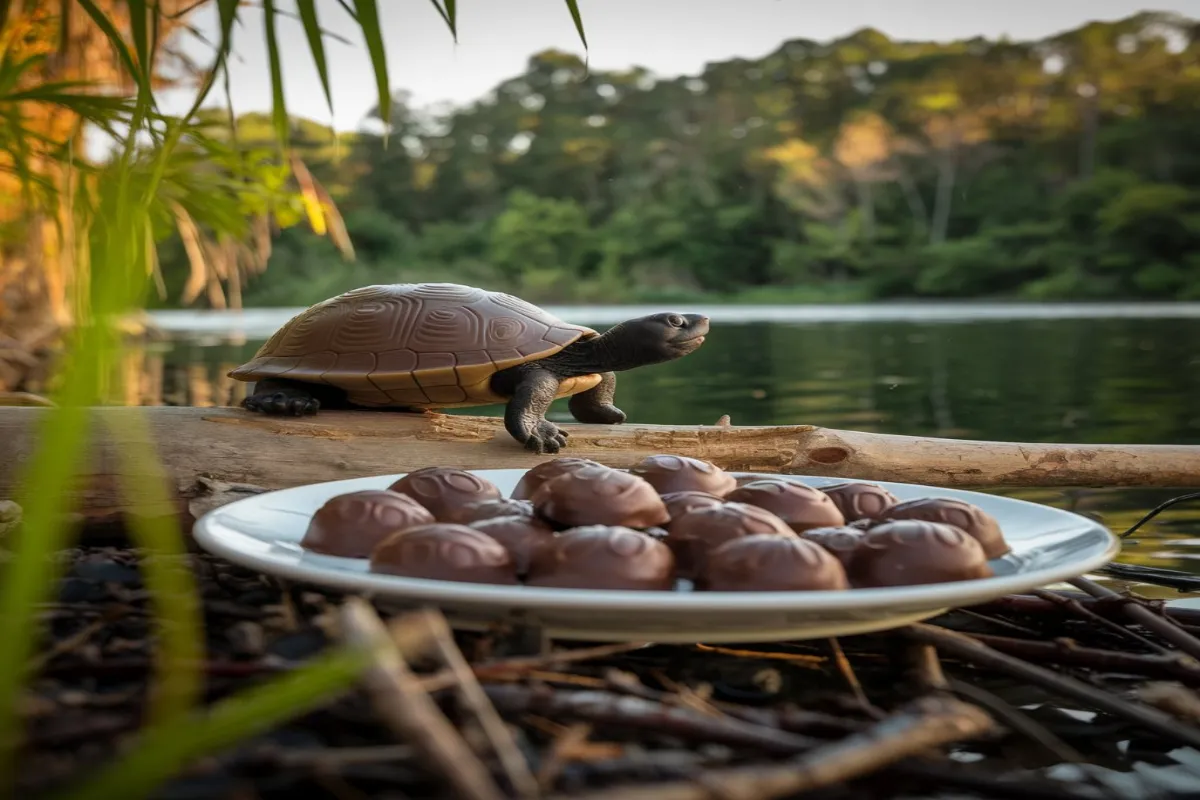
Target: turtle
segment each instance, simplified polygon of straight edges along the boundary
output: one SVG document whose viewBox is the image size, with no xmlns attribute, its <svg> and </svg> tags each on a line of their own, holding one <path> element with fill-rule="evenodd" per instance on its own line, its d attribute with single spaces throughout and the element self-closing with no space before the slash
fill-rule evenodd
<svg viewBox="0 0 1200 800">
<path fill-rule="evenodd" d="M 427 282 L 370 285 L 354 289 L 313 305 L 282 325 L 249 361 L 227 373 L 231 378 L 256 384 L 241 405 L 250 411 L 271 415 L 312 415 L 323 409 L 365 408 L 417 412 L 505 403 L 504 425 L 510 436 L 534 453 L 556 453 L 566 446 L 567 433 L 544 417 L 554 399 L 569 397 L 569 412 L 582 423 L 621 424 L 627 415 L 613 404 L 617 372 L 673 360 L 698 350 L 710 330 L 708 316 L 665 311 L 621 322 L 602 334 L 588 327 L 572 324 L 514 295 L 460 284 Z"/>
</svg>

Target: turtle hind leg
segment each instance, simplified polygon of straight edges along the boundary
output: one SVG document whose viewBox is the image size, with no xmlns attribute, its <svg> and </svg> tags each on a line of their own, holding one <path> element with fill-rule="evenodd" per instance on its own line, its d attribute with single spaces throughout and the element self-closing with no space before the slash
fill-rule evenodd
<svg viewBox="0 0 1200 800">
<path fill-rule="evenodd" d="M 242 406 L 248 410 L 274 416 L 303 416 L 315 414 L 321 408 L 337 408 L 346 406 L 344 393 L 333 387 L 280 379 L 268 379 L 259 382 L 254 386 L 254 391 L 243 400 Z"/>
<path fill-rule="evenodd" d="M 608 372 L 601 375 L 601 382 L 591 389 L 571 396 L 568 402 L 568 410 L 577 421 L 587 424 L 604 424 L 609 425 L 623 423 L 626 419 L 626 414 L 613 404 L 616 385 L 616 377 L 614 373 Z"/>
</svg>

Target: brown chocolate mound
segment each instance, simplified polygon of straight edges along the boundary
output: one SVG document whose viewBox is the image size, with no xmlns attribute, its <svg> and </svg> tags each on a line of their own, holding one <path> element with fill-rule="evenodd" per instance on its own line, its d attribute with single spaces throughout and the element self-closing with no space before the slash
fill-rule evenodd
<svg viewBox="0 0 1200 800">
<path fill-rule="evenodd" d="M 766 509 L 783 520 L 797 533 L 811 528 L 845 525 L 846 519 L 832 500 L 824 493 L 803 483 L 782 478 L 764 478 L 743 485 L 726 495 L 726 501 L 744 503 Z"/>
<path fill-rule="evenodd" d="M 483 532 L 463 525 L 447 523 L 436 523 L 408 529 L 385 540 L 371 554 L 370 567 L 373 572 L 406 577 L 451 581 L 509 585 L 518 583 L 514 561 L 509 552 L 500 542 Z"/>
<path fill-rule="evenodd" d="M 395 482 L 389 489 L 411 497 L 430 511 L 439 522 L 454 522 L 453 517 L 460 507 L 467 503 L 500 498 L 501 494 L 498 488 L 489 481 L 465 470 L 448 467 L 431 467 L 414 471 Z"/>
<path fill-rule="evenodd" d="M 693 578 L 702 571 L 704 561 L 710 550 L 731 540 L 757 534 L 796 536 L 785 522 L 767 510 L 742 503 L 726 502 L 718 506 L 693 509 L 672 522 L 666 540 L 675 555 L 677 572 L 683 578 Z"/>
<path fill-rule="evenodd" d="M 757 534 L 729 541 L 709 552 L 703 572 L 696 580 L 697 589 L 709 591 L 827 591 L 849 589 L 846 572 L 838 559 L 816 543 L 794 536 L 781 536 L 770 534 Z"/>
<path fill-rule="evenodd" d="M 630 468 L 629 472 L 643 478 L 652 485 L 659 494 L 668 494 L 686 491 L 696 491 L 722 497 L 737 486 L 736 479 L 710 462 L 690 457 L 661 454 L 647 457 Z"/>
<path fill-rule="evenodd" d="M 353 558 L 367 558 L 378 544 L 396 532 L 436 521 L 431 513 L 410 497 L 388 490 L 365 490 L 340 495 L 329 499 L 315 512 L 300 543 L 305 549 L 329 555 Z"/>
<path fill-rule="evenodd" d="M 862 530 L 849 526 L 835 526 L 809 529 L 800 534 L 801 538 L 818 544 L 837 558 L 844 568 L 849 569 L 853 561 L 854 557 L 862 546 L 864 541 L 864 534 Z"/>
<path fill-rule="evenodd" d="M 857 482 L 846 482 L 823 487 L 819 490 L 828 496 L 847 521 L 854 521 L 863 519 L 876 520 L 881 519 L 886 510 L 900 502 L 898 498 L 886 489 L 873 483 Z"/>
<path fill-rule="evenodd" d="M 636 475 L 599 465 L 581 467 L 548 480 L 539 487 L 532 498 L 536 514 L 558 526 L 566 528 L 589 525 L 601 525 L 643 528 L 665 525 L 670 519 L 664 503 L 651 485 Z"/>
<path fill-rule="evenodd" d="M 674 521 L 689 511 L 699 508 L 705 508 L 719 506 L 724 502 L 722 498 L 704 492 L 694 491 L 682 491 L 661 495 L 662 499 L 670 517 L 670 521 Z M 672 522 L 668 522 L 665 527 L 668 532 Z"/>
<path fill-rule="evenodd" d="M 526 471 L 510 495 L 512 499 L 523 500 L 529 500 L 540 486 L 550 479 L 582 467 L 604 466 L 592 460 L 576 457 L 561 457 L 540 463 Z"/>
<path fill-rule="evenodd" d="M 530 564 L 526 583 L 531 586 L 609 590 L 671 590 L 674 586 L 674 559 L 670 548 L 661 542 L 636 530 L 618 526 L 590 525 L 566 530 L 554 536 L 553 540 L 535 551 Z"/>
<path fill-rule="evenodd" d="M 516 515 L 493 517 L 472 522 L 469 526 L 499 541 L 509 552 L 514 562 L 517 575 L 522 577 L 527 571 L 534 552 L 540 547 L 553 541 L 554 535 L 553 530 L 545 523 L 532 517 Z"/>
<path fill-rule="evenodd" d="M 503 498 L 491 499 L 467 503 L 452 512 L 453 521 L 462 524 L 469 524 L 479 521 L 493 518 L 514 516 L 533 517 L 534 511 L 533 504 L 527 500 L 519 500 Z"/>
<path fill-rule="evenodd" d="M 874 527 L 864 534 L 863 544 L 855 555 L 850 571 L 850 578 L 855 585 L 865 587 L 905 586 L 949 582 L 985 578 L 993 575 L 981 545 L 964 531 L 952 525 L 922 520 L 896 520 Z"/>
<path fill-rule="evenodd" d="M 998 558 L 1010 552 L 1010 547 L 1004 538 L 998 520 L 977 506 L 958 499 L 933 497 L 906 501 L 893 506 L 886 511 L 886 518 L 890 520 L 921 520 L 949 524 L 961 529 L 980 543 L 988 559 Z"/>
</svg>

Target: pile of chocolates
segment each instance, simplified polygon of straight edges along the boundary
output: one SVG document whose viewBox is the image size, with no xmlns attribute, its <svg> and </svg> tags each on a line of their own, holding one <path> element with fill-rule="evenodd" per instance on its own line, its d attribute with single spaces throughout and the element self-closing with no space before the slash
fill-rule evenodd
<svg viewBox="0 0 1200 800">
<path fill-rule="evenodd" d="M 588 589 L 673 591 L 689 585 L 699 591 L 824 591 L 937 583 L 991 577 L 990 560 L 1010 552 L 997 521 L 977 506 L 951 498 L 924 498 L 902 502 L 881 485 L 851 482 L 816 488 L 780 477 L 738 479 L 709 462 L 675 455 L 653 455 L 624 471 L 578 457 L 553 458 L 527 471 L 508 498 L 490 481 L 462 469 L 435 466 L 410 473 L 386 489 L 353 492 L 331 498 L 313 515 L 301 546 L 326 555 L 369 559 L 372 572 L 408 577 L 493 584 Z"/>
</svg>

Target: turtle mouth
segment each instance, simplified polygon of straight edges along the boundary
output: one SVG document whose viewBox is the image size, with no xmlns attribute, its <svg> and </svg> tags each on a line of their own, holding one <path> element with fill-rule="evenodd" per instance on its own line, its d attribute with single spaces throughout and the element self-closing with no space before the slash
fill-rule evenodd
<svg viewBox="0 0 1200 800">
<path fill-rule="evenodd" d="M 695 334 L 689 337 L 674 340 L 673 343 L 677 348 L 689 351 L 689 352 L 701 346 L 705 342 L 706 334 Z"/>
</svg>

